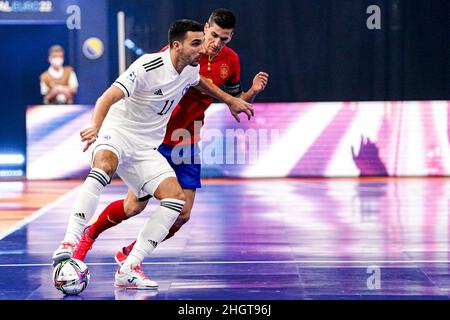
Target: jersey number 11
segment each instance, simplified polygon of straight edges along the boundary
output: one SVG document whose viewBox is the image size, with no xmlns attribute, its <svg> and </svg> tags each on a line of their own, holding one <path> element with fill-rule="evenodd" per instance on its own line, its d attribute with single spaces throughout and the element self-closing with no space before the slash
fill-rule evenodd
<svg viewBox="0 0 450 320">
<path fill-rule="evenodd" d="M 174 102 L 174 100 L 170 100 L 170 106 L 169 104 L 169 100 L 167 100 L 166 99 L 165 104 L 162 110 L 158 113 L 156 114 L 160 115 L 164 115 L 168 113 L 172 106 Z M 168 106 L 167 110 L 165 110 L 167 106 Z"/>
</svg>

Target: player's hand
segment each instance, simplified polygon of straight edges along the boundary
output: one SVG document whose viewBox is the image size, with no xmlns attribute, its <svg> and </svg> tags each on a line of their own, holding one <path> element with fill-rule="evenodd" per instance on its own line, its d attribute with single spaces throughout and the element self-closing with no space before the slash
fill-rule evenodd
<svg viewBox="0 0 450 320">
<path fill-rule="evenodd" d="M 93 126 L 92 126 L 80 131 L 81 142 L 86 142 L 85 148 L 84 146 L 83 151 L 84 152 L 88 149 L 91 144 L 95 142 L 98 136 L 98 131 L 100 130 Z"/>
<path fill-rule="evenodd" d="M 252 86 L 252 90 L 256 93 L 258 93 L 264 90 L 268 83 L 269 77 L 269 76 L 267 73 L 263 72 L 258 72 L 260 73 L 256 74 L 253 80 Z"/>
<path fill-rule="evenodd" d="M 239 98 L 233 98 L 229 104 L 229 108 L 231 113 L 238 123 L 240 123 L 240 119 L 238 114 L 243 112 L 247 114 L 248 119 L 249 121 L 253 115 L 254 117 L 254 110 L 252 104 L 249 103 Z"/>
</svg>

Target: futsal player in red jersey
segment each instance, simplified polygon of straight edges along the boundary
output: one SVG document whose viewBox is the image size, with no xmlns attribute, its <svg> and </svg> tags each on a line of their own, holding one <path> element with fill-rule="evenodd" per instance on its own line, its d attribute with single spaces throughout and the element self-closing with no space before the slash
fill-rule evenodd
<svg viewBox="0 0 450 320">
<path fill-rule="evenodd" d="M 214 99 L 191 87 L 176 107 L 171 116 L 163 143 L 157 150 L 165 157 L 174 170 L 186 197 L 186 202 L 179 217 L 168 232 L 165 240 L 171 237 L 189 220 L 194 201 L 197 188 L 201 188 L 200 178 L 201 172 L 198 143 L 200 139 L 200 129 L 204 122 L 205 112 L 212 103 Z M 260 72 L 254 77 L 251 88 L 246 92 L 242 92 L 240 81 L 240 64 L 238 55 L 226 45 L 230 42 L 233 36 L 236 20 L 234 15 L 229 9 L 216 9 L 212 13 L 204 27 L 205 37 L 204 45 L 206 54 L 200 59 L 200 74 L 228 93 L 252 103 L 257 94 L 263 91 L 268 82 L 268 73 Z M 100 233 L 143 211 L 151 196 L 139 199 L 129 190 L 126 199 L 118 200 L 108 205 L 93 224 L 85 229 L 72 257 L 78 259 L 83 260 Z M 127 257 L 134 245 L 135 241 L 128 246 L 121 249 L 114 257 L 120 265 Z M 181 158 L 187 157 L 191 160 L 184 163 L 179 163 Z M 232 113 L 236 120 L 241 121 L 236 113 Z M 180 137 L 179 133 L 186 133 Z"/>
</svg>

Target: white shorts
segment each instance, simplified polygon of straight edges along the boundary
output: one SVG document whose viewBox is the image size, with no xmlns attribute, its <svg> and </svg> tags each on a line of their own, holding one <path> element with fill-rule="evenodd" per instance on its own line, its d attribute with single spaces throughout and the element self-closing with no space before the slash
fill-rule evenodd
<svg viewBox="0 0 450 320">
<path fill-rule="evenodd" d="M 164 157 L 158 152 L 156 148 L 150 148 L 146 146 L 139 146 L 134 143 L 133 135 L 122 129 L 118 128 L 102 128 L 96 141 L 90 146 L 89 150 L 92 164 L 96 153 L 101 150 L 108 150 L 116 154 L 119 160 L 118 167 L 116 172 L 138 198 L 144 197 L 148 195 L 153 195 L 160 183 L 165 179 L 169 177 L 176 177 L 175 173 Z M 143 191 L 144 184 L 145 186 L 146 192 Z"/>
</svg>

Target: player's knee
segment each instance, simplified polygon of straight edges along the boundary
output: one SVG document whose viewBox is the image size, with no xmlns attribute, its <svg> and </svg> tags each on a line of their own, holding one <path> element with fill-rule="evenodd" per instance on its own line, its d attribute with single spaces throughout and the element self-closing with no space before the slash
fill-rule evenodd
<svg viewBox="0 0 450 320">
<path fill-rule="evenodd" d="M 170 198 L 178 200 L 185 202 L 186 201 L 186 197 L 182 189 L 179 187 L 180 188 L 175 188 L 168 192 L 166 197 L 164 198 Z"/>
<path fill-rule="evenodd" d="M 161 182 L 154 193 L 154 197 L 160 200 L 169 198 L 179 200 L 184 202 L 186 201 L 186 197 L 181 187 L 175 177 L 170 177 Z M 149 194 L 153 191 L 147 191 Z"/>
<path fill-rule="evenodd" d="M 180 189 L 175 192 L 174 198 L 178 200 L 186 202 L 184 201 L 186 201 L 186 197 L 183 191 L 181 190 L 183 189 Z"/>
<path fill-rule="evenodd" d="M 96 168 L 100 169 L 109 175 L 110 179 L 113 176 L 117 168 L 118 164 L 118 160 L 116 155 L 112 152 L 108 150 L 101 150 L 96 153 L 94 160 L 93 167 Z"/>
<path fill-rule="evenodd" d="M 129 201 L 125 201 L 124 206 L 124 210 L 127 217 L 131 217 L 137 215 L 142 212 L 144 208 L 139 202 Z"/>
<path fill-rule="evenodd" d="M 99 161 L 95 163 L 95 167 L 102 170 L 103 171 L 104 171 L 111 179 L 114 174 L 116 169 L 114 165 L 107 161 Z"/>
</svg>

